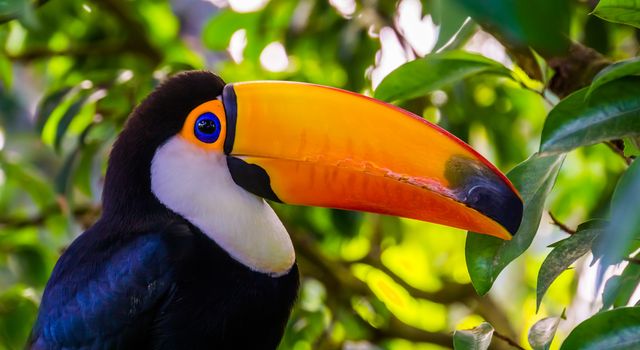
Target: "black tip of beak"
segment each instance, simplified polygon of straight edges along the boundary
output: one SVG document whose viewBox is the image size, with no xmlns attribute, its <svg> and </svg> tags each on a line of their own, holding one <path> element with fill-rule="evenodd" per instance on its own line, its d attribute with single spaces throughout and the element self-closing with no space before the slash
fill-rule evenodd
<svg viewBox="0 0 640 350">
<path fill-rule="evenodd" d="M 454 194 L 458 201 L 492 219 L 501 225 L 513 235 L 518 231 L 523 215 L 523 203 L 520 198 L 505 181 L 485 165 L 478 161 L 454 155 L 447 164 L 445 175 L 453 187 Z"/>
</svg>

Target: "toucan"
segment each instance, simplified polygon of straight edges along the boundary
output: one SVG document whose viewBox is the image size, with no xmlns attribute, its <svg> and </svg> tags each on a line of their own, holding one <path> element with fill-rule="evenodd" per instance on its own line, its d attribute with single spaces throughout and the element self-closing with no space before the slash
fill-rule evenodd
<svg viewBox="0 0 640 350">
<path fill-rule="evenodd" d="M 161 84 L 134 109 L 111 151 L 104 181 L 101 218 L 69 245 L 57 262 L 44 291 L 39 311 L 26 347 L 32 349 L 273 349 L 279 345 L 299 288 L 299 273 L 290 235 L 267 201 L 371 212 L 433 222 L 509 240 L 519 227 L 524 207 L 518 192 L 504 175 L 468 145 L 437 126 L 395 106 L 359 94 L 330 87 L 296 82 L 263 81 L 228 84 L 210 71 L 192 71 L 176 75 Z"/>
</svg>

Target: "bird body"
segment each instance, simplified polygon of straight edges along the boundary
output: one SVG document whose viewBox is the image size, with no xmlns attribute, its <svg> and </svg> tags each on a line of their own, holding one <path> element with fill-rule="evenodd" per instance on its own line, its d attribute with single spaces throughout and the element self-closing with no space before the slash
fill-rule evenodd
<svg viewBox="0 0 640 350">
<path fill-rule="evenodd" d="M 287 274 L 277 277 L 253 271 L 232 258 L 214 242 L 192 225 L 179 217 L 162 223 L 155 231 L 135 233 L 111 231 L 107 223 L 99 222 L 81 236 L 69 247 L 56 266 L 43 297 L 39 319 L 33 331 L 32 349 L 112 349 L 117 348 L 148 349 L 274 349 L 280 340 L 298 289 L 298 271 L 295 263 Z"/>
<path fill-rule="evenodd" d="M 509 180 L 471 148 L 442 129 L 393 106 L 352 93 L 316 85 L 281 82 L 227 84 L 210 72 L 189 72 L 170 79 L 151 93 L 133 112 L 112 149 L 105 178 L 102 217 L 75 240 L 61 256 L 44 291 L 39 313 L 26 347 L 33 349 L 275 349 L 279 344 L 298 291 L 299 279 L 293 246 L 287 230 L 265 199 L 287 203 L 368 211 L 436 222 L 508 239 L 517 231 L 522 215 L 522 202 Z M 311 106 L 330 106 L 325 115 Z M 429 157 L 415 157 L 414 152 L 427 152 Z"/>
</svg>

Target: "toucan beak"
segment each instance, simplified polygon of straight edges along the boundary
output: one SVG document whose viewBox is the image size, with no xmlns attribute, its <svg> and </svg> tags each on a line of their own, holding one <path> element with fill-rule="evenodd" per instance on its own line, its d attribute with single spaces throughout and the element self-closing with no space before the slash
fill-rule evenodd
<svg viewBox="0 0 640 350">
<path fill-rule="evenodd" d="M 508 239 L 517 231 L 522 217 L 523 203 L 510 181 L 490 163 L 466 144 L 441 128 L 395 106 L 357 94 L 333 88 L 303 83 L 283 82 L 246 82 L 226 85 L 222 96 L 227 122 L 227 133 L 224 146 L 230 172 L 236 183 L 256 195 L 290 204 L 319 206 L 379 213 L 422 220 L 451 226 Z"/>
</svg>

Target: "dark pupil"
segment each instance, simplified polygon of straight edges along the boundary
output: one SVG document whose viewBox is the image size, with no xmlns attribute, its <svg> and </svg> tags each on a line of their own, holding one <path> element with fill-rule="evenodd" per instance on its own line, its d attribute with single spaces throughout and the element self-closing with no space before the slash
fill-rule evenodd
<svg viewBox="0 0 640 350">
<path fill-rule="evenodd" d="M 212 134 L 216 131 L 216 126 L 213 120 L 209 120 L 205 119 L 206 120 L 200 120 L 197 125 L 198 130 L 203 133 L 206 134 Z"/>
</svg>

